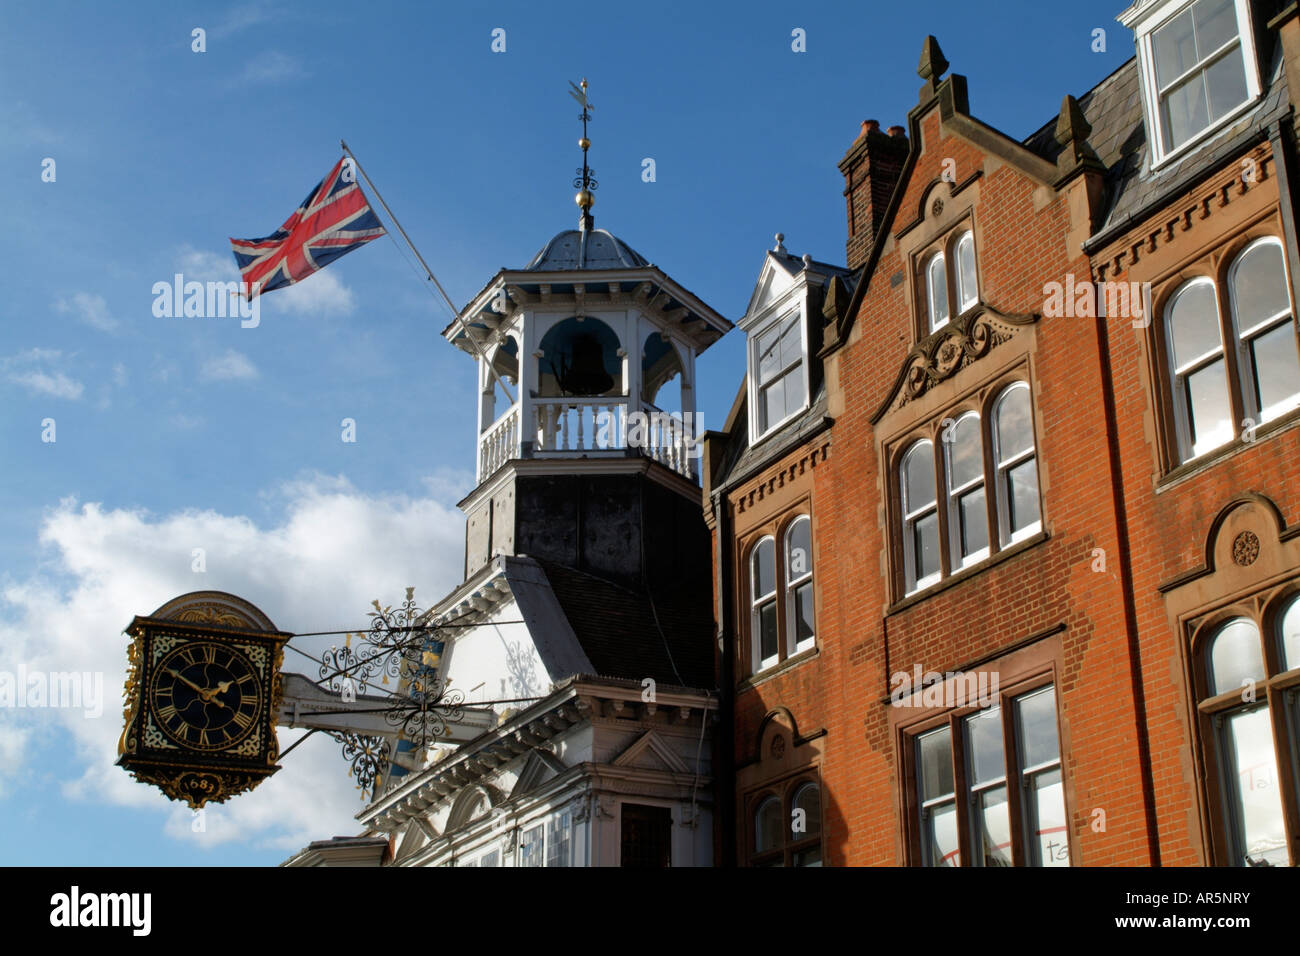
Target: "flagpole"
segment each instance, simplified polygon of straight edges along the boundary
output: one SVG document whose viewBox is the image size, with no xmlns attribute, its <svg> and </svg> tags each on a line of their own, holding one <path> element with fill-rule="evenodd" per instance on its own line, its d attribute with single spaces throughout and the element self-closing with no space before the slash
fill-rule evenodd
<svg viewBox="0 0 1300 956">
<path fill-rule="evenodd" d="M 428 278 L 432 281 L 479 357 L 485 364 L 511 404 L 515 404 L 515 399 L 500 375 L 485 354 L 450 298 L 384 200 L 345 141 L 339 140 L 343 150 L 353 162 L 378 200 L 384 210 L 425 270 Z"/>
</svg>

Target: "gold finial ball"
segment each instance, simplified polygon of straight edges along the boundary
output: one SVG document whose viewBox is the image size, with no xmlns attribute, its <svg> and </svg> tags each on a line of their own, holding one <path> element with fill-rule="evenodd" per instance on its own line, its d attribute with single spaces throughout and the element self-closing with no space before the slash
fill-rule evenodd
<svg viewBox="0 0 1300 956">
<path fill-rule="evenodd" d="M 583 151 L 587 151 L 591 145 L 589 139 L 583 137 L 578 140 L 578 144 Z"/>
<path fill-rule="evenodd" d="M 575 202 L 581 208 L 585 210 L 590 209 L 594 202 L 593 194 L 588 190 L 584 189 L 577 193 L 575 197 Z"/>
</svg>

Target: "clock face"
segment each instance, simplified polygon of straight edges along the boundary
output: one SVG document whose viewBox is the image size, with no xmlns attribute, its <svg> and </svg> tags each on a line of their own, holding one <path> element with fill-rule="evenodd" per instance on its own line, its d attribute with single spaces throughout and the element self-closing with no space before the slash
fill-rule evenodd
<svg viewBox="0 0 1300 956">
<path fill-rule="evenodd" d="M 220 751 L 237 744 L 254 730 L 262 705 L 262 689 L 256 672 L 246 656 L 234 648 L 222 643 L 197 641 L 184 644 L 167 653 L 155 666 L 150 691 L 150 702 L 158 725 L 163 734 L 180 746 L 201 751 Z"/>
</svg>

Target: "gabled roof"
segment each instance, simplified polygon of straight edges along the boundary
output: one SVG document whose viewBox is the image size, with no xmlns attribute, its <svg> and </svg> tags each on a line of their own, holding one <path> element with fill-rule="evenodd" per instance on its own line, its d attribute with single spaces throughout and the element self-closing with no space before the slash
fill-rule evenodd
<svg viewBox="0 0 1300 956">
<path fill-rule="evenodd" d="M 714 474 L 712 488 L 716 492 L 728 485 L 742 480 L 799 446 L 827 425 L 827 397 L 824 381 L 819 382 L 809 408 L 756 445 L 750 443 L 748 431 L 748 393 L 747 379 L 743 383 L 735 408 L 734 423 L 727 433 L 725 452 Z"/>
<path fill-rule="evenodd" d="M 765 259 L 741 322 L 761 312 L 791 289 L 805 272 L 809 274 L 809 284 L 824 290 L 833 278 L 838 277 L 851 289 L 856 282 L 855 273 L 845 267 L 793 255 L 781 247 L 766 252 Z"/>
<path fill-rule="evenodd" d="M 1096 249 L 1122 230 L 1157 210 L 1159 206 L 1243 149 L 1249 142 L 1266 136 L 1268 126 L 1288 112 L 1290 103 L 1280 44 L 1272 31 L 1273 51 L 1260 51 L 1264 89 L 1258 102 L 1228 126 L 1158 170 L 1151 171 L 1140 90 L 1137 57 L 1130 59 L 1077 100 L 1091 129 L 1087 140 L 1106 169 L 1108 208 L 1099 230 L 1083 244 L 1087 252 Z M 964 77 L 954 73 L 940 82 L 937 77 L 948 67 L 947 60 L 922 90 L 922 100 L 909 114 L 911 148 L 863 267 L 856 274 L 857 282 L 837 344 L 842 343 L 856 320 L 881 252 L 894 227 L 901 198 L 905 193 L 918 155 L 917 117 L 937 102 L 945 123 L 956 122 L 1006 139 L 1004 134 L 969 117 Z M 1030 167 L 1042 160 L 1049 164 L 1037 177 L 1053 167 L 1063 147 L 1054 139 L 1059 116 L 1053 118 L 1020 143 L 1020 154 Z"/>
</svg>

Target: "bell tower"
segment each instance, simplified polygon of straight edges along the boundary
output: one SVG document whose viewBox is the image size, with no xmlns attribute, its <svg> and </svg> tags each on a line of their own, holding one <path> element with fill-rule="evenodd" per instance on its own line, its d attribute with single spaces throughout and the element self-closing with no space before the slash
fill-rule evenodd
<svg viewBox="0 0 1300 956">
<path fill-rule="evenodd" d="M 730 322 L 612 233 L 595 227 L 591 211 L 598 183 L 587 160 L 592 107 L 585 80 L 570 93 L 581 105 L 583 163 L 574 180 L 580 212 L 578 228 L 559 232 L 521 269 L 502 269 L 443 332 L 445 338 L 474 358 L 478 385 L 476 489 L 460 504 L 467 517 L 466 578 L 499 554 L 526 554 L 633 586 L 655 579 L 656 587 L 689 573 L 708 586 L 708 547 L 701 516 L 698 468 L 702 433 L 695 406 L 696 357 L 733 326 Z M 703 568 L 684 566 L 681 554 L 700 554 Z"/>
</svg>

